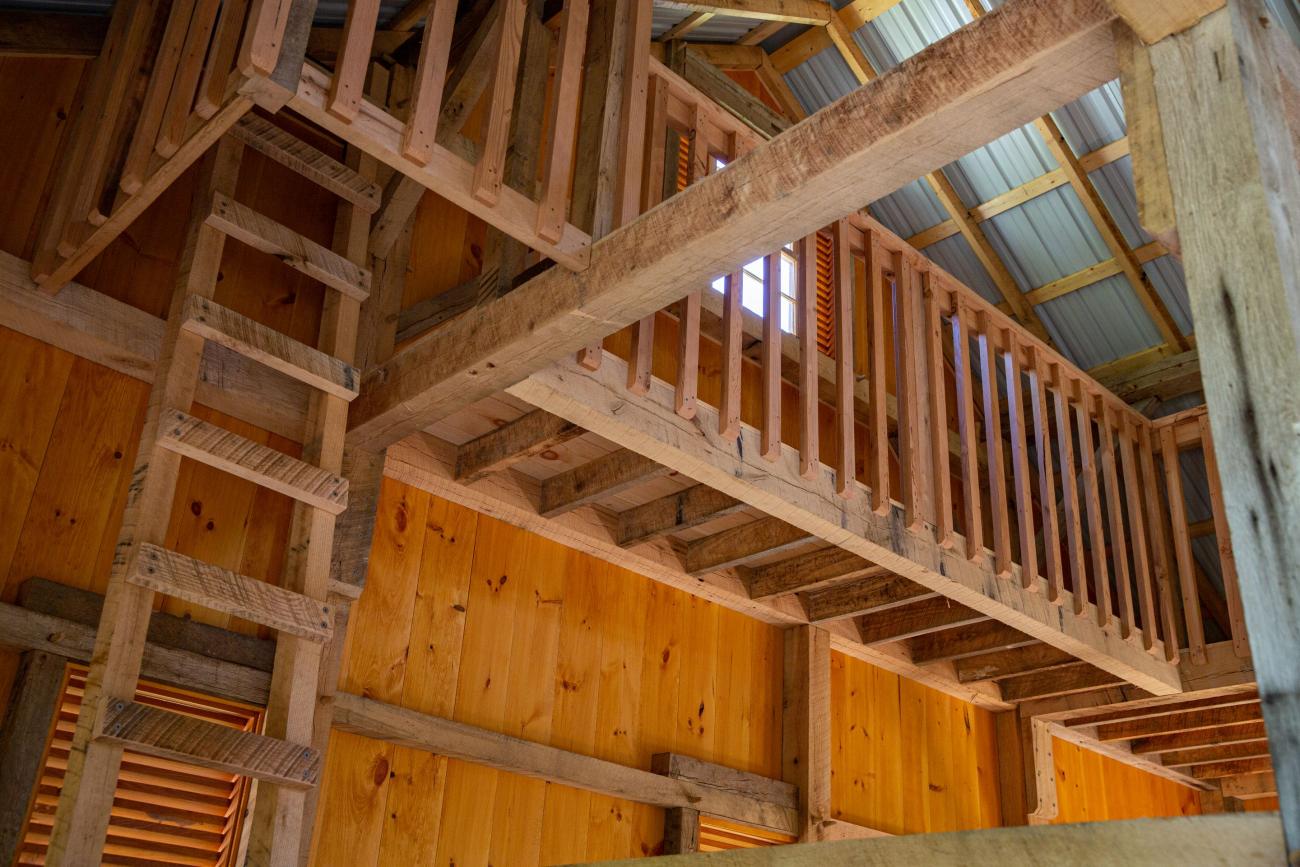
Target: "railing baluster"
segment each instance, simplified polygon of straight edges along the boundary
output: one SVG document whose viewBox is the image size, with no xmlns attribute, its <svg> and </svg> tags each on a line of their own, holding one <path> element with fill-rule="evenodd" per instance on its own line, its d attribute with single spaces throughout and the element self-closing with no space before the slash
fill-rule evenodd
<svg viewBox="0 0 1300 867">
<path fill-rule="evenodd" d="M 930 421 L 930 449 L 933 478 L 933 489 L 937 543 L 945 548 L 953 545 L 953 521 L 950 479 L 949 432 L 947 414 L 941 309 L 939 291 L 931 271 L 927 270 L 921 273 L 921 287 L 923 302 L 923 322 Z"/>
<path fill-rule="evenodd" d="M 1006 380 L 1008 416 L 1016 510 L 1021 562 L 1021 586 L 1026 589 L 1035 588 L 1038 576 L 1036 539 L 1033 516 L 1032 487 L 1027 443 L 1025 411 L 1018 344 L 1014 332 L 1007 332 L 1007 349 L 1002 355 L 1004 376 Z"/>
<path fill-rule="evenodd" d="M 1063 508 L 1065 512 L 1065 523 L 1068 561 L 1072 577 L 1073 612 L 1077 615 L 1086 614 L 1088 602 L 1087 577 L 1079 496 L 1071 419 L 1070 382 L 1066 379 L 1060 364 L 1054 362 L 1052 396 L 1056 427 L 1057 445 L 1061 470 Z"/>
<path fill-rule="evenodd" d="M 676 158 L 668 162 L 667 155 L 668 122 L 667 117 L 667 88 L 659 78 L 648 81 L 649 129 L 644 143 L 646 154 L 644 183 L 638 185 L 639 195 L 644 200 L 644 210 L 648 210 L 660 203 L 670 186 L 669 178 L 676 178 Z M 634 393 L 643 394 L 648 392 L 652 372 L 655 323 L 654 313 L 642 318 L 634 327 L 631 354 L 629 359 L 627 387 Z M 675 181 L 670 187 L 675 191 Z"/>
<path fill-rule="evenodd" d="M 872 493 L 872 509 L 879 514 L 888 514 L 890 510 L 890 457 L 887 406 L 886 331 L 886 294 L 888 290 L 885 283 L 884 252 L 877 242 L 874 232 L 865 232 L 864 237 L 864 249 L 866 257 L 870 339 L 868 343 L 870 362 L 869 375 L 870 399 L 869 408 L 870 469 L 869 477 Z"/>
<path fill-rule="evenodd" d="M 342 39 L 326 104 L 329 113 L 350 123 L 358 114 L 364 95 L 364 84 L 380 7 L 380 0 L 353 0 L 348 5 Z M 522 11 L 518 18 L 518 36 L 522 39 Z M 519 6 L 518 0 L 510 0 L 510 5 Z M 513 88 L 513 74 L 510 82 Z"/>
<path fill-rule="evenodd" d="M 1079 400 L 1075 406 L 1083 477 L 1093 573 L 1093 587 L 1098 613 L 1098 624 L 1104 627 L 1110 623 L 1113 615 L 1111 601 L 1108 565 L 1106 555 L 1105 532 L 1102 520 L 1096 451 L 1093 442 L 1091 414 L 1089 408 L 1091 400 L 1080 384 Z"/>
<path fill-rule="evenodd" d="M 1139 472 L 1134 447 L 1134 435 L 1131 419 L 1122 418 L 1119 429 L 1122 465 L 1128 517 L 1129 537 L 1132 546 L 1134 579 L 1137 585 L 1138 608 L 1142 621 L 1142 641 L 1145 648 L 1152 649 L 1156 636 L 1156 615 L 1153 590 L 1154 577 L 1151 571 L 1148 556 L 1149 534 L 1143 516 L 1141 491 L 1139 487 Z"/>
<path fill-rule="evenodd" d="M 496 204 L 504 178 L 505 164 L 509 142 L 513 105 L 527 9 L 527 0 L 500 0 L 503 5 L 501 13 L 501 27 L 496 51 L 492 85 L 489 98 L 488 115 L 480 157 L 475 167 L 471 191 L 475 199 L 489 205 Z"/>
<path fill-rule="evenodd" d="M 815 479 L 820 473 L 819 446 L 819 382 L 816 297 L 817 293 L 817 232 L 813 233 L 796 242 L 796 257 L 797 329 L 800 342 L 799 381 L 800 433 L 800 473 L 804 478 Z"/>
<path fill-rule="evenodd" d="M 1051 434 L 1051 425 L 1048 413 L 1046 388 L 1043 375 L 1044 363 L 1037 349 L 1029 348 L 1030 362 L 1027 368 L 1029 381 L 1038 477 L 1048 601 L 1059 604 L 1063 586 L 1062 567 Z M 1063 465 L 1062 474 L 1070 474 L 1073 470 Z"/>
<path fill-rule="evenodd" d="M 447 76 L 449 55 L 457 5 L 454 0 L 435 0 L 425 24 L 411 99 L 411 106 L 402 134 L 400 148 L 403 155 L 421 165 L 426 164 L 432 157 L 443 94 Z M 567 41 L 562 41 L 552 119 L 550 153 L 553 161 L 560 150 L 559 158 L 565 160 L 564 184 L 567 190 L 569 160 L 563 151 L 566 146 L 571 150 L 573 141 L 573 118 L 576 114 L 576 83 L 564 78 Z M 539 220 L 538 234 L 553 243 L 559 241 L 564 222 L 562 199 L 560 220 L 553 236 L 543 235 L 542 226 L 548 215 L 545 209 L 547 200 L 543 197 Z M 572 15 L 568 8 L 580 4 L 584 40 L 586 0 L 570 0 L 565 12 L 566 24 Z M 562 135 L 557 136 L 557 123 L 561 122 L 560 113 L 566 107 L 571 111 Z M 547 162 L 547 179 L 549 183 L 554 166 Z M 560 90 L 561 85 L 575 90 L 572 96 Z M 567 97 L 574 105 L 568 106 L 562 102 Z M 579 66 L 581 62 L 581 47 L 577 52 Z M 571 38 L 566 28 L 564 40 Z"/>
<path fill-rule="evenodd" d="M 1110 542 L 1119 606 L 1121 637 L 1128 638 L 1134 630 L 1134 607 L 1128 560 L 1127 542 L 1124 524 L 1123 509 L 1119 491 L 1117 464 L 1114 446 L 1114 422 L 1112 409 L 1104 400 L 1100 400 L 1100 436 L 1101 460 L 1110 530 Z"/>
<path fill-rule="evenodd" d="M 979 314 L 979 331 L 977 338 L 980 356 L 985 433 L 994 552 L 994 571 L 1000 577 L 1010 576 L 1012 563 L 1008 499 L 1006 487 L 1000 400 L 996 371 L 997 365 L 994 326 L 986 311 Z"/>
<path fill-rule="evenodd" d="M 975 421 L 975 407 L 970 344 L 973 313 L 962 292 L 955 292 L 951 322 L 954 353 L 955 379 L 960 446 L 966 552 L 968 559 L 975 560 L 983 557 L 983 537 L 982 514 L 978 459 L 979 444 Z"/>
<path fill-rule="evenodd" d="M 781 346 L 782 334 L 780 326 L 781 278 L 781 251 L 765 255 L 763 262 L 764 301 L 763 338 L 761 358 L 763 385 L 763 409 L 760 453 L 766 460 L 775 461 L 781 454 Z"/>
<path fill-rule="evenodd" d="M 900 408 L 899 447 L 902 493 L 906 524 L 912 530 L 924 525 L 924 508 L 921 422 L 922 398 L 918 367 L 922 348 L 917 339 L 917 277 L 900 250 L 893 253 L 894 285 L 894 304 L 896 328 L 895 353 Z"/>
<path fill-rule="evenodd" d="M 1160 443 L 1165 479 L 1166 496 L 1183 606 L 1188 645 L 1194 664 L 1205 664 L 1207 660 L 1204 626 L 1195 574 L 1195 566 L 1190 545 L 1190 534 L 1186 515 L 1180 462 L 1173 425 L 1165 425 L 1160 430 Z"/>
<path fill-rule="evenodd" d="M 694 418 L 697 408 L 701 297 L 700 290 L 695 290 L 686 296 L 680 304 L 678 365 L 675 395 L 675 410 L 683 418 Z M 710 172 L 709 129 L 707 120 L 698 102 L 693 111 L 687 182 L 689 186 Z"/>
<path fill-rule="evenodd" d="M 719 412 L 719 435 L 727 439 L 734 439 L 740 433 L 742 373 L 742 330 L 743 314 L 741 305 L 742 285 L 742 272 L 738 270 L 726 276 L 724 286 L 724 301 L 722 321 L 722 347 L 721 396 Z"/>
<path fill-rule="evenodd" d="M 1142 424 L 1137 426 L 1137 444 L 1146 513 L 1146 524 L 1149 534 L 1155 581 L 1158 590 L 1165 656 L 1167 661 L 1177 663 L 1180 655 L 1177 622 L 1173 607 L 1173 596 L 1171 590 L 1167 539 L 1164 529 L 1164 518 L 1154 466 L 1154 444 L 1150 425 Z"/>
<path fill-rule="evenodd" d="M 845 499 L 852 498 L 856 489 L 855 430 L 855 393 L 853 321 L 854 267 L 849 239 L 850 228 L 847 219 L 840 219 L 832 228 L 833 296 L 835 370 L 837 451 L 836 452 L 836 492 Z"/>
<path fill-rule="evenodd" d="M 248 0 L 224 0 L 212 46 L 199 86 L 195 106 L 196 113 L 205 120 L 214 116 L 224 102 L 230 76 L 239 46 Z"/>
<path fill-rule="evenodd" d="M 1222 490 L 1213 443 L 1208 414 L 1203 413 L 1198 420 L 1200 441 L 1203 452 L 1209 489 L 1215 538 L 1219 552 L 1225 599 L 1227 606 L 1235 655 L 1242 658 L 1248 657 L 1250 652 L 1234 554 L 1232 549 L 1230 532 L 1223 501 Z"/>
</svg>

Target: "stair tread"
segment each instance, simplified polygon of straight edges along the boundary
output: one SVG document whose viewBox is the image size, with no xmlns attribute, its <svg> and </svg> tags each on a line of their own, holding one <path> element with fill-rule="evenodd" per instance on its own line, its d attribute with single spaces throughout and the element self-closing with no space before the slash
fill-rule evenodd
<svg viewBox="0 0 1300 867">
<path fill-rule="evenodd" d="M 183 328 L 313 387 L 348 401 L 358 395 L 359 372 L 349 364 L 200 296 L 192 295 L 186 299 L 182 315 Z"/>
<path fill-rule="evenodd" d="M 373 214 L 379 210 L 382 194 L 378 185 L 362 177 L 356 172 L 267 120 L 255 114 L 249 114 L 240 119 L 231 129 L 231 133 L 243 143 L 350 202 L 365 212 Z"/>
<path fill-rule="evenodd" d="M 297 744 L 118 698 L 107 697 L 103 727 L 98 739 L 124 746 L 138 753 L 187 762 L 296 789 L 310 789 L 318 783 L 321 760 L 319 752 L 311 747 Z"/>
<path fill-rule="evenodd" d="M 212 209 L 206 223 L 230 237 L 275 257 L 291 267 L 359 301 L 364 301 L 370 293 L 371 273 L 343 256 L 253 209 L 217 191 L 213 196 Z"/>
<path fill-rule="evenodd" d="M 149 543 L 142 543 L 127 579 L 131 583 L 317 642 L 325 642 L 332 634 L 332 610 L 326 603 Z"/>
<path fill-rule="evenodd" d="M 158 444 L 173 451 L 284 494 L 335 515 L 342 513 L 347 507 L 348 483 L 346 479 L 261 444 L 256 443 L 218 426 L 201 420 L 174 408 L 166 408 L 161 415 Z"/>
</svg>

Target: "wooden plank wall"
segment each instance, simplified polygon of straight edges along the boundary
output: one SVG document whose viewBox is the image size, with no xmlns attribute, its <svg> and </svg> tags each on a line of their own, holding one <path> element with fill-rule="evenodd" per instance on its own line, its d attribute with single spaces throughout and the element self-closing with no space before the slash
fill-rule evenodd
<svg viewBox="0 0 1300 867">
<path fill-rule="evenodd" d="M 1059 812 L 1054 824 L 1186 815 L 1201 813 L 1198 791 L 1171 780 L 1153 775 L 1103 755 L 1055 738 L 1053 744 L 1056 770 Z"/>
<path fill-rule="evenodd" d="M 856 659 L 833 652 L 831 679 L 832 709 L 832 809 L 835 817 L 895 834 L 955 831 L 999 826 L 998 757 L 994 718 L 992 713 Z"/>
</svg>

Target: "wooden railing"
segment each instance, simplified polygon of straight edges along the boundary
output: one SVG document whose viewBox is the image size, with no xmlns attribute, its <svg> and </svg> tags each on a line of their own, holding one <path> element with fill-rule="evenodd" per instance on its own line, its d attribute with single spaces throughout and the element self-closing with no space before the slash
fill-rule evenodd
<svg viewBox="0 0 1300 867">
<path fill-rule="evenodd" d="M 238 67 L 241 44 L 247 52 L 254 41 L 273 42 L 277 49 L 285 22 L 271 20 L 260 33 L 252 26 L 260 9 L 278 4 L 253 0 L 254 18 L 249 15 L 250 0 L 179 0 L 169 6 L 119 4 L 114 13 L 100 54 L 88 70 L 69 136 L 65 143 L 39 233 L 32 275 L 47 291 L 57 291 L 109 243 L 252 106 L 252 99 L 241 94 L 248 77 Z"/>
<path fill-rule="evenodd" d="M 842 497 L 864 495 L 881 515 L 900 508 L 906 525 L 991 566 L 992 573 L 1107 626 L 1173 662 L 1189 646 L 1193 663 L 1206 660 L 1180 490 L 1166 490 L 1171 462 L 1168 440 L 1191 446 L 1186 422 L 1155 424 L 865 213 L 855 213 L 760 259 L 748 279 L 762 283 L 762 304 L 742 305 L 743 272 L 722 275 L 722 291 L 697 287 L 679 303 L 632 326 L 628 352 L 628 390 L 644 394 L 656 365 L 654 323 L 676 321 L 675 363 L 656 370 L 675 384 L 677 413 L 691 419 L 712 368 L 701 364 L 701 311 L 713 320 L 703 337 L 718 343 L 716 380 L 706 390 L 718 400 L 720 435 L 735 437 L 743 420 L 760 430 L 763 456 L 777 460 L 783 443 L 799 450 L 801 471 L 811 478 L 829 464 Z M 751 130 L 662 66 L 651 62 L 642 207 L 647 208 L 761 143 Z M 1217 495 L 1215 515 L 1231 609 L 1236 580 Z M 1185 604 L 1177 606 L 1171 582 L 1176 574 Z M 781 304 L 794 310 L 782 330 Z M 1197 443 L 1208 434 L 1202 414 Z"/>
<path fill-rule="evenodd" d="M 525 94 L 520 110 L 549 103 L 539 185 L 517 189 L 506 182 L 506 163 L 525 35 L 527 4 L 524 0 L 501 0 L 484 49 L 491 52 L 490 79 L 480 134 L 475 139 L 462 134 L 462 123 L 476 105 L 445 99 L 456 6 L 454 0 L 433 1 L 424 26 L 410 105 L 401 118 L 362 98 L 381 4 L 374 1 L 349 3 L 343 39 L 332 71 L 306 62 L 292 108 L 564 266 L 583 268 L 591 234 L 573 225 L 568 215 L 586 51 L 588 0 L 566 0 L 554 59 L 555 75 L 549 101 L 545 99 L 544 79 L 540 94 Z M 648 16 L 648 3 L 631 5 Z M 453 105 L 455 118 L 444 112 L 444 104 Z"/>
</svg>

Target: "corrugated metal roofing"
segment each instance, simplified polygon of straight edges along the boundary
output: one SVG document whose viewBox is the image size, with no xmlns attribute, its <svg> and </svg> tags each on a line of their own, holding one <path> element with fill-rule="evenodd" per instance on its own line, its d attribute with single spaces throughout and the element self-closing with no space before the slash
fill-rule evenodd
<svg viewBox="0 0 1300 867">
<path fill-rule="evenodd" d="M 1063 186 L 982 223 L 986 234 L 1022 291 L 1028 291 L 1111 258 L 1111 253 L 1074 191 Z M 1116 276 L 1039 306 L 1038 313 L 1063 352 L 1083 368 L 1105 363 L 1159 343 L 1160 335 L 1125 277 Z M 1037 130 L 1030 126 L 1010 132 L 943 169 L 965 204 L 970 208 L 1058 168 Z M 904 0 L 853 34 L 866 55 L 879 70 L 888 69 L 972 20 L 964 0 Z M 1067 141 L 1077 154 L 1089 153 L 1122 137 L 1127 132 L 1118 82 L 1111 82 L 1053 113 Z M 847 66 L 834 50 L 827 50 L 785 75 L 798 100 L 810 111 L 823 107 L 858 86 Z M 1152 240 L 1139 227 L 1130 160 L 1126 157 L 1095 170 L 1090 177 L 1122 236 L 1132 248 Z M 912 183 L 871 205 L 873 213 L 894 231 L 907 238 L 948 218 L 925 182 Z M 964 239 L 955 236 L 926 249 L 930 256 L 992 301 L 1001 298 Z M 1181 268 L 1166 256 L 1147 264 L 1145 274 L 1181 329 L 1190 331 L 1191 322 Z"/>
</svg>

